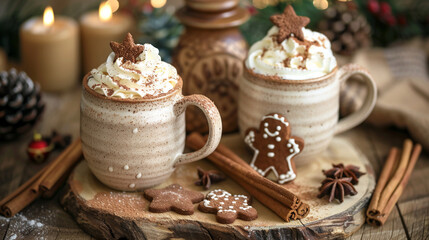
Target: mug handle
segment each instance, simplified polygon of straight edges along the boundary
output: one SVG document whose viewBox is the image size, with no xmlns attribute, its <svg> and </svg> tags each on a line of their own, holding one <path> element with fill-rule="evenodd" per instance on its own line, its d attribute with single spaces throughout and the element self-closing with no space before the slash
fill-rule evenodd
<svg viewBox="0 0 429 240">
<path fill-rule="evenodd" d="M 189 105 L 194 105 L 201 109 L 207 118 L 209 129 L 208 139 L 205 145 L 200 149 L 194 152 L 186 153 L 179 154 L 174 160 L 173 167 L 184 164 L 199 160 L 206 157 L 212 153 L 217 147 L 220 141 L 222 134 L 222 123 L 220 114 L 214 103 L 208 98 L 202 95 L 194 94 L 195 95 L 185 96 L 174 105 L 176 116 L 184 112 Z"/>
<path fill-rule="evenodd" d="M 336 126 L 335 130 L 335 134 L 339 134 L 352 128 L 363 122 L 369 115 L 374 108 L 377 96 L 377 90 L 375 82 L 370 74 L 362 67 L 356 64 L 347 64 L 340 68 L 337 74 L 341 85 L 353 75 L 358 74 L 363 77 L 363 81 L 368 89 L 368 94 L 363 104 L 360 109 L 346 117 L 340 120 Z"/>
</svg>

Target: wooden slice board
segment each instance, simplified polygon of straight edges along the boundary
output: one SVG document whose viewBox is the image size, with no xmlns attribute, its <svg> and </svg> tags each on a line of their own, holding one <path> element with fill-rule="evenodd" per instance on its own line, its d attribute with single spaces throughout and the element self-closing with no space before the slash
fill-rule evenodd
<svg viewBox="0 0 429 240">
<path fill-rule="evenodd" d="M 90 172 L 85 161 L 81 162 L 74 170 L 69 179 L 67 191 L 61 201 L 63 206 L 76 220 L 79 225 L 89 234 L 100 239 L 166 239 L 173 238 L 196 239 L 280 239 L 325 238 L 343 238 L 350 235 L 361 227 L 365 220 L 365 209 L 375 185 L 374 171 L 365 156 L 353 146 L 345 138 L 334 138 L 328 150 L 311 164 L 297 168 L 298 176 L 294 182 L 284 186 L 295 193 L 311 206 L 310 214 L 300 221 L 285 222 L 270 210 L 255 200 L 253 204 L 259 215 L 258 219 L 251 221 L 236 220 L 233 224 L 220 224 L 216 222 L 215 215 L 200 212 L 195 204 L 195 213 L 190 216 L 179 215 L 173 212 L 161 213 L 152 213 L 148 211 L 149 202 L 144 198 L 141 192 L 121 192 L 110 189 L 99 182 Z M 359 179 L 359 183 L 356 187 L 358 194 L 354 196 L 348 196 L 341 205 L 336 201 L 329 203 L 326 197 L 320 200 L 316 197 L 320 183 L 324 178 L 321 170 L 330 168 L 332 163 L 341 163 L 358 165 L 366 174 Z M 174 173 L 168 181 L 156 188 L 161 188 L 173 183 L 178 183 L 187 188 L 208 193 L 202 188 L 193 184 L 197 179 L 196 167 L 200 166 L 207 170 L 216 168 L 207 160 L 202 160 L 197 162 L 178 167 Z M 238 135 L 230 135 L 223 138 L 222 142 L 233 150 L 244 159 L 251 160 L 251 155 Z M 221 188 L 235 194 L 247 194 L 240 186 L 228 178 L 227 180 L 213 185 L 210 190 Z"/>
</svg>

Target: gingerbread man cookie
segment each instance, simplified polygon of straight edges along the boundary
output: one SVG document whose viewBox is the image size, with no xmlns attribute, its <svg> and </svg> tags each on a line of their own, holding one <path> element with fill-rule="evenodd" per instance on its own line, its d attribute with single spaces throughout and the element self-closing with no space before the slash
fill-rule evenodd
<svg viewBox="0 0 429 240">
<path fill-rule="evenodd" d="M 144 195 L 147 199 L 151 201 L 149 208 L 149 211 L 157 213 L 161 213 L 166 212 L 170 210 L 183 215 L 192 215 L 194 212 L 194 203 L 201 202 L 204 198 L 204 194 L 194 191 L 188 190 L 184 188 L 178 184 L 173 184 L 161 189 L 148 189 L 144 191 Z"/>
<path fill-rule="evenodd" d="M 254 155 L 250 165 L 254 169 L 263 176 L 266 176 L 272 170 L 277 179 L 277 182 L 281 184 L 294 180 L 296 178 L 295 167 L 292 159 L 303 150 L 304 144 L 303 138 L 295 137 L 291 137 L 291 130 L 290 125 L 286 118 L 282 114 L 273 113 L 263 117 L 258 130 L 254 128 L 248 129 L 245 137 L 245 141 L 254 151 Z"/>
<path fill-rule="evenodd" d="M 199 210 L 203 212 L 216 214 L 216 220 L 220 223 L 226 224 L 233 223 L 237 218 L 248 221 L 255 220 L 258 216 L 257 211 L 250 205 L 252 200 L 248 196 L 242 195 L 232 195 L 228 192 L 224 190 L 218 189 L 212 191 L 208 193 L 206 199 L 199 204 Z"/>
</svg>

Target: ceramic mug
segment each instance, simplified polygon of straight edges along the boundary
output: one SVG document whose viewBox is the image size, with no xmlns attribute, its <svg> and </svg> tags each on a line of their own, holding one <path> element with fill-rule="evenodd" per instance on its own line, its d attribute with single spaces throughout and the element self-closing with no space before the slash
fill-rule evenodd
<svg viewBox="0 0 429 240">
<path fill-rule="evenodd" d="M 355 64 L 348 64 L 339 69 L 335 68 L 331 73 L 318 78 L 299 80 L 288 80 L 273 76 L 267 76 L 256 73 L 246 67 L 240 81 L 238 107 L 238 115 L 240 132 L 243 137 L 246 130 L 252 127 L 258 127 L 263 116 L 272 113 L 284 114 L 290 123 L 292 135 L 304 138 L 305 146 L 303 152 L 296 157 L 296 164 L 300 165 L 309 161 L 326 150 L 333 136 L 352 128 L 364 121 L 372 110 L 375 104 L 377 93 L 375 82 L 365 69 Z M 339 121 L 339 106 L 340 86 L 351 76 L 356 74 L 361 75 L 363 80 L 369 91 L 364 103 L 360 109 Z"/>
<path fill-rule="evenodd" d="M 173 172 L 177 165 L 183 164 L 202 159 L 212 153 L 216 148 L 220 140 L 222 131 L 221 119 L 218 111 L 213 102 L 206 97 L 201 95 L 182 96 L 182 80 L 180 79 L 173 90 L 165 94 L 160 95 L 154 98 L 124 99 L 103 96 L 87 86 L 89 73 L 83 78 L 83 91 L 81 99 L 81 118 L 80 116 L 82 148 L 84 156 L 92 172 L 101 182 L 110 187 L 118 190 L 131 191 L 140 190 L 157 185 L 165 181 Z M 189 153 L 183 153 L 185 145 L 185 110 L 188 105 L 194 105 L 201 109 L 207 118 L 209 127 L 209 134 L 208 141 L 202 149 Z"/>
</svg>

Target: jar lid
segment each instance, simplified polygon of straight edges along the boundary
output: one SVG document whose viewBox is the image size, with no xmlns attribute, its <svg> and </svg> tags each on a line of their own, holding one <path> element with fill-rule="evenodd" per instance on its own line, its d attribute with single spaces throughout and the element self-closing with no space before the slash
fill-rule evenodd
<svg viewBox="0 0 429 240">
<path fill-rule="evenodd" d="M 224 11 L 237 7 L 239 0 L 185 0 L 185 3 L 188 7 L 198 11 L 207 12 L 215 12 Z"/>
<path fill-rule="evenodd" d="M 211 29 L 216 29 L 239 26 L 249 19 L 250 16 L 248 10 L 240 7 L 238 5 L 239 0 L 185 0 L 185 6 L 179 9 L 176 13 L 177 18 L 184 24 L 193 27 Z"/>
</svg>

